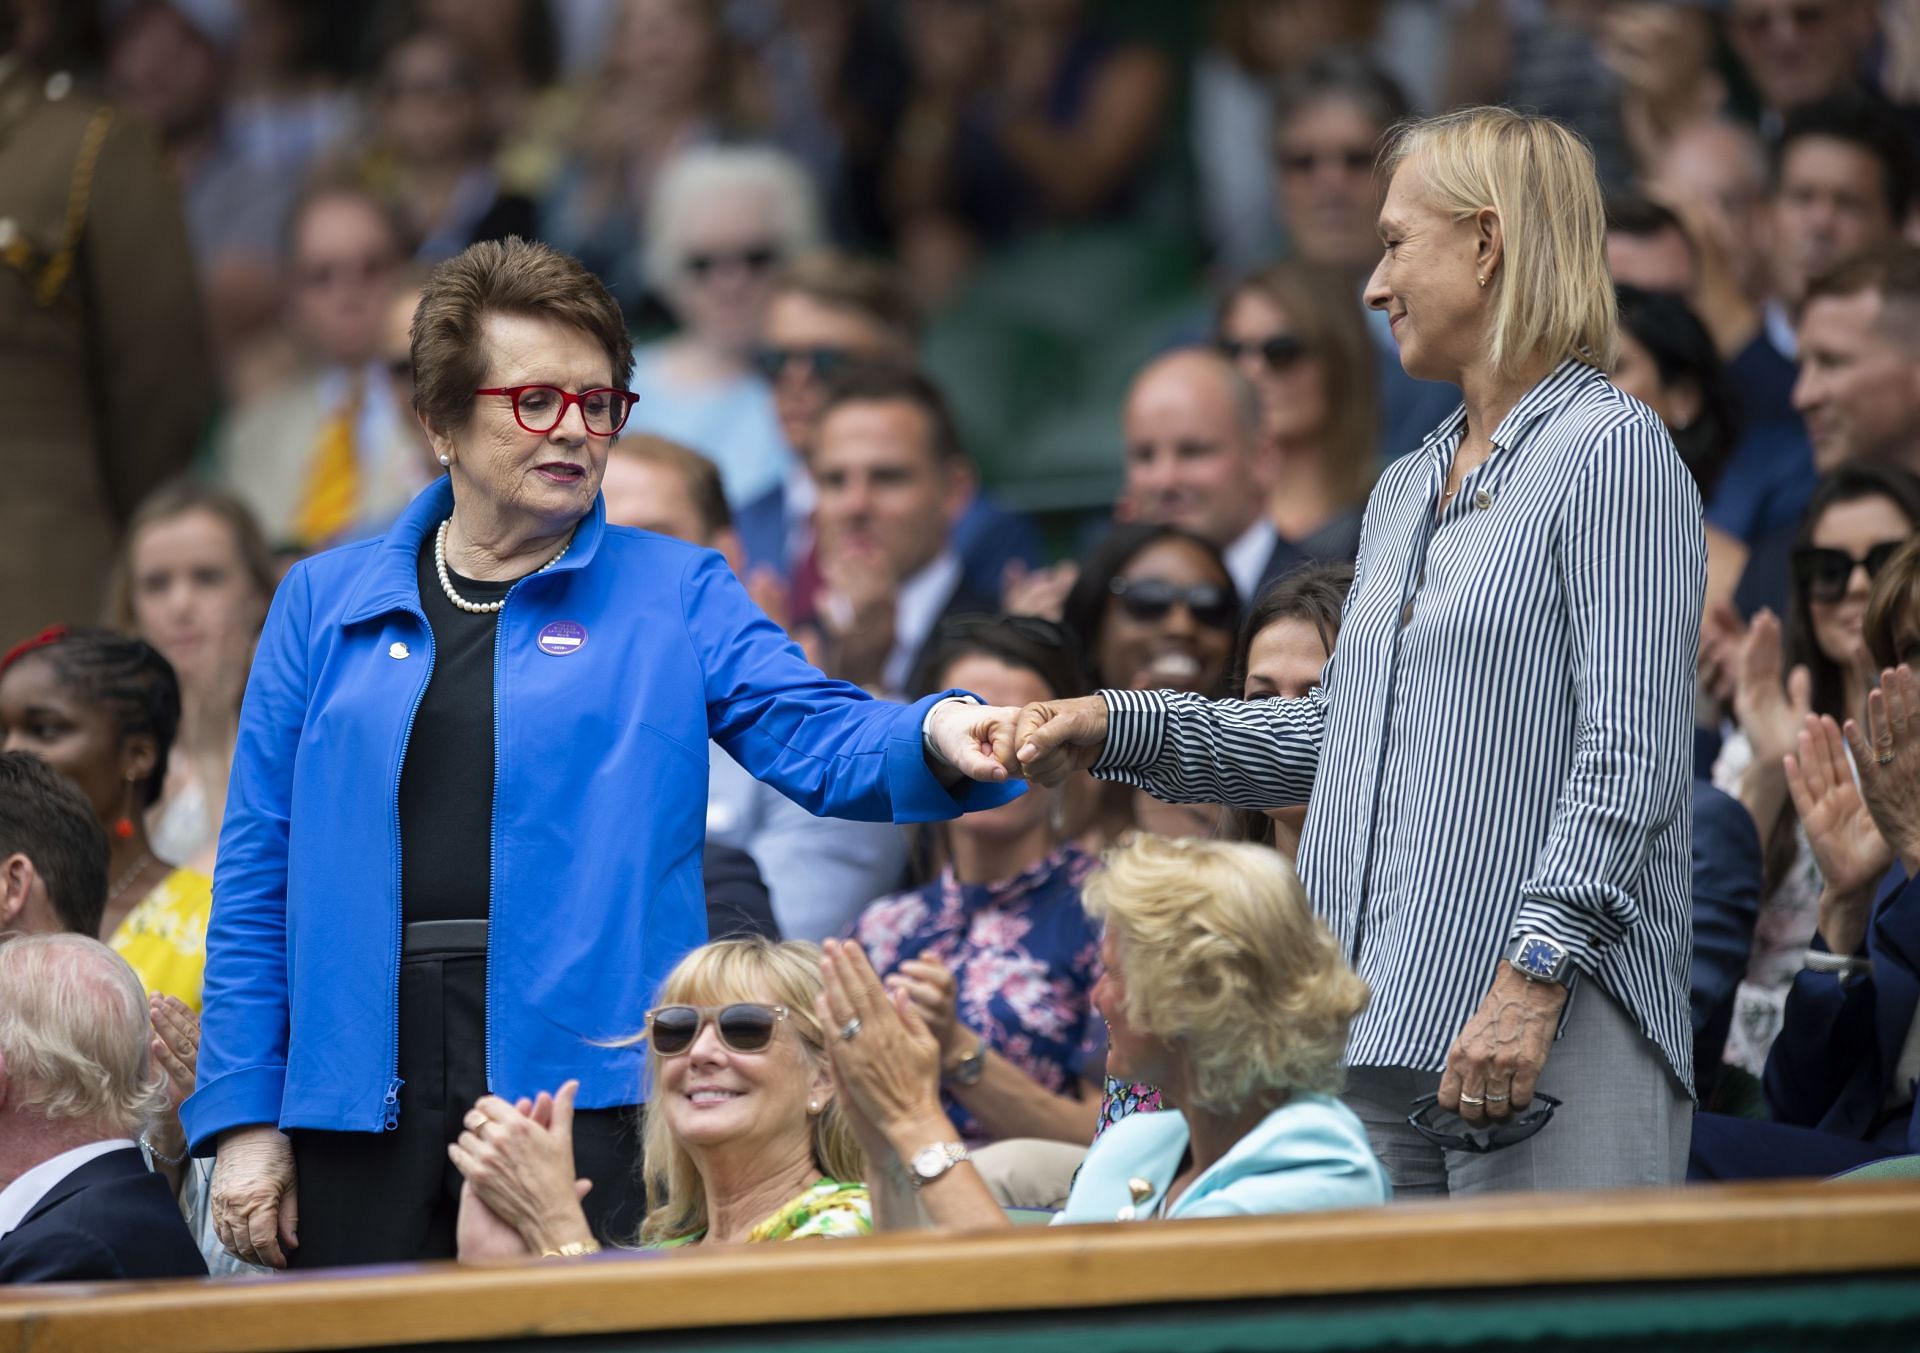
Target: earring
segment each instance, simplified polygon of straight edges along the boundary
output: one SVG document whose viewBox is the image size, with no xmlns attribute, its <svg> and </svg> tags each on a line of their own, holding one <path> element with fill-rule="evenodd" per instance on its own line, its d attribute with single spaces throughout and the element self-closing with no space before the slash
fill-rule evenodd
<svg viewBox="0 0 1920 1353">
<path fill-rule="evenodd" d="M 132 803 L 134 780 L 131 776 L 126 781 L 127 791 L 126 798 L 127 802 L 120 817 L 114 822 L 112 830 L 115 837 L 122 842 L 133 838 L 135 828 L 132 819 Z"/>
<path fill-rule="evenodd" d="M 809 1113 L 816 1115 L 820 1112 L 820 1107 L 817 1100 L 810 1100 L 808 1107 Z"/>
<path fill-rule="evenodd" d="M 438 455 L 438 462 L 443 467 L 450 467 L 451 463 L 451 459 L 449 455 L 442 453 Z M 1484 279 L 1482 284 L 1484 286 Z"/>
<path fill-rule="evenodd" d="M 1479 287 L 1483 289 L 1487 286 L 1489 278 L 1483 275 L 1477 278 Z"/>
</svg>

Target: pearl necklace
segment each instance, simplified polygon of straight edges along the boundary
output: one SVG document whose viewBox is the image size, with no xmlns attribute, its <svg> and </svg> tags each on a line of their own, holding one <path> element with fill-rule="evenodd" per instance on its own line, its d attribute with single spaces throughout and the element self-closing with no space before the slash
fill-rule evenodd
<svg viewBox="0 0 1920 1353">
<path fill-rule="evenodd" d="M 435 564 L 440 584 L 448 600 L 460 610 L 475 614 L 488 614 L 500 612 L 504 604 L 504 598 L 488 603 L 473 603 L 460 596 L 452 585 L 445 557 L 445 544 L 450 525 L 450 518 L 440 524 L 435 536 Z M 555 566 L 569 551 L 572 539 L 571 535 L 554 556 L 539 567 L 535 572 L 543 572 Z"/>
</svg>

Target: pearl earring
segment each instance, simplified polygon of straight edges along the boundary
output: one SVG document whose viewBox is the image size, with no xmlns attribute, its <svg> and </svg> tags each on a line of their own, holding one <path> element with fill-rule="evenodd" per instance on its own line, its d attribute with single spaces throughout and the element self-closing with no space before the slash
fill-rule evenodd
<svg viewBox="0 0 1920 1353">
<path fill-rule="evenodd" d="M 442 467 L 450 467 L 451 459 L 449 455 L 443 453 L 438 456 L 438 461 Z M 1482 285 L 1485 284 L 1483 279 Z"/>
<path fill-rule="evenodd" d="M 817 1100 L 810 1100 L 808 1105 L 810 1114 L 818 1114 L 821 1109 Z"/>
<path fill-rule="evenodd" d="M 1487 285 L 1489 280 L 1487 276 L 1479 276 L 1477 280 L 1480 288 L 1484 289 Z"/>
</svg>

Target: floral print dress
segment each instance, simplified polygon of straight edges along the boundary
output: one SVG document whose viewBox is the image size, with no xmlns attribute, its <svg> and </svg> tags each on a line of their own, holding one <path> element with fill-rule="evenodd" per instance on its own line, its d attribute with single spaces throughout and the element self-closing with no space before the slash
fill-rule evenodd
<svg viewBox="0 0 1920 1353">
<path fill-rule="evenodd" d="M 1092 1007 L 1091 994 L 1100 974 L 1099 933 L 1080 905 L 1080 890 L 1095 861 L 1070 843 L 1014 878 L 986 884 L 960 884 L 949 867 L 938 879 L 920 889 L 879 899 L 865 910 L 850 931 L 883 977 L 911 958 L 937 959 L 956 975 L 958 1021 L 1050 1092 L 1071 1096 L 1077 1080 L 1099 1081 L 1105 1057 L 1104 1025 Z M 962 1135 L 976 1144 L 985 1138 L 972 1117 L 946 1096 L 945 1107 Z"/>
</svg>

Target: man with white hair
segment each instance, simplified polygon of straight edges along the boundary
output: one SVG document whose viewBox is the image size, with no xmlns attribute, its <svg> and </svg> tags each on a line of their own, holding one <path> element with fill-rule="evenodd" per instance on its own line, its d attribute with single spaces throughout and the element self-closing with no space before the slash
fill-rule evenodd
<svg viewBox="0 0 1920 1353">
<path fill-rule="evenodd" d="M 0 946 L 0 1283 L 206 1276 L 206 1266 L 165 1180 L 148 1170 L 135 1140 L 149 1120 L 165 1108 L 164 1078 L 151 1071 L 148 1056 L 150 1029 L 145 993 L 129 965 L 97 940 L 71 934 L 27 936 Z"/>
</svg>

